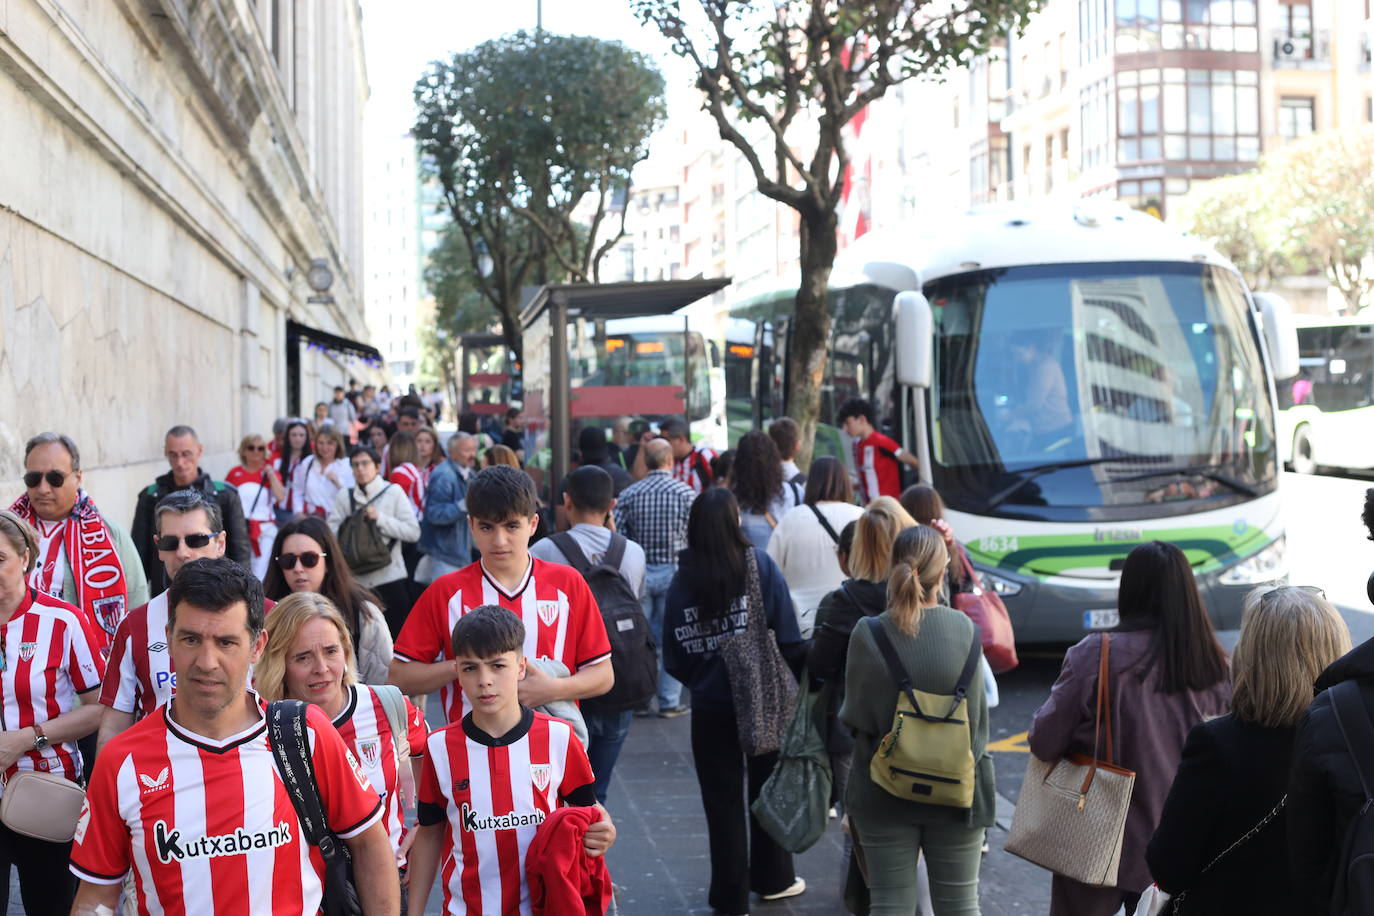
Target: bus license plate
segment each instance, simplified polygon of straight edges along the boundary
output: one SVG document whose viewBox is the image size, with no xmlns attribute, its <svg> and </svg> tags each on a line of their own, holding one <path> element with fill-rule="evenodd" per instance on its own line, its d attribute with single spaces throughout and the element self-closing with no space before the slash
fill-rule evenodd
<svg viewBox="0 0 1374 916">
<path fill-rule="evenodd" d="M 1104 610 L 1089 610 L 1084 612 L 1084 628 L 1090 630 L 1101 630 L 1115 628 L 1120 622 L 1118 609 L 1106 609 Z"/>
</svg>

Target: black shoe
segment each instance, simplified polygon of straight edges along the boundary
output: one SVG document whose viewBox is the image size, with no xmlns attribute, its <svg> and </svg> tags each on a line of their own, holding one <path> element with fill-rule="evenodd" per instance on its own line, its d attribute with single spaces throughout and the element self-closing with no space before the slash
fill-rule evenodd
<svg viewBox="0 0 1374 916">
<path fill-rule="evenodd" d="M 652 704 L 634 710 L 634 718 L 646 718 L 653 717 L 655 714 L 654 708 Z"/>
<path fill-rule="evenodd" d="M 658 718 L 671 719 L 690 714 L 691 708 L 687 705 L 680 704 L 675 706 L 662 709 L 658 712 Z"/>
</svg>

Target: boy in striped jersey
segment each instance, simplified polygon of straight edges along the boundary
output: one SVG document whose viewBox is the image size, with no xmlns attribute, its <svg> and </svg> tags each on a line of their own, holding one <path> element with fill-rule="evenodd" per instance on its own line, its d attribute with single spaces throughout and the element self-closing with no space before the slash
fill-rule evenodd
<svg viewBox="0 0 1374 916">
<path fill-rule="evenodd" d="M 595 802 L 593 775 L 585 751 L 567 723 L 521 705 L 517 686 L 525 671 L 524 626 L 519 617 L 498 606 L 481 606 L 464 615 L 454 627 L 451 642 L 462 692 L 473 707 L 459 722 L 433 732 L 428 738 L 418 795 L 418 831 L 410 853 L 410 899 L 426 900 L 437 872 L 443 880 L 443 912 L 457 916 L 526 916 L 531 912 L 530 892 L 525 870 L 525 854 L 545 818 L 562 806 L 596 807 L 602 818 L 586 830 L 582 847 L 588 857 L 604 856 L 617 834 L 607 811 Z"/>
</svg>

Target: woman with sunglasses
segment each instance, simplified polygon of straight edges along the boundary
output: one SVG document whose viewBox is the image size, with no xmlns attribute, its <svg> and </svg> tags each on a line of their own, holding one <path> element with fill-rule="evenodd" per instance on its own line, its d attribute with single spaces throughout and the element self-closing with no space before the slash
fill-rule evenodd
<svg viewBox="0 0 1374 916">
<path fill-rule="evenodd" d="M 268 462 L 268 446 L 261 435 L 251 434 L 242 438 L 238 452 L 241 462 L 226 474 L 226 481 L 238 491 L 248 529 L 250 546 L 252 550 L 252 571 L 261 580 L 266 576 L 277 531 L 274 506 L 286 497 L 286 490 L 276 468 Z"/>
<path fill-rule="evenodd" d="M 1049 698 L 1036 713 L 1027 737 L 1030 750 L 1040 760 L 1052 763 L 1072 752 L 1106 758 L 1105 748 L 1095 745 L 1095 709 L 1100 655 L 1109 636 L 1108 670 L 1113 720 L 1115 764 L 1137 772 L 1127 815 L 1116 887 L 1087 886 L 1059 873 L 1052 878 L 1051 916 L 1110 916 L 1124 905 L 1129 914 L 1152 881 L 1145 857 L 1146 847 L 1158 822 L 1189 731 L 1199 722 L 1225 714 L 1230 709 L 1231 691 L 1227 656 L 1216 639 L 1188 559 L 1178 547 L 1158 540 L 1136 546 L 1125 559 L 1118 592 L 1119 628 L 1109 634 L 1091 634 L 1069 649 Z"/>
<path fill-rule="evenodd" d="M 295 593 L 317 593 L 330 600 L 345 623 L 356 657 L 355 667 L 363 683 L 386 684 L 394 644 L 376 595 L 358 582 L 344 560 L 336 538 L 325 520 L 316 516 L 298 516 L 281 527 L 272 549 L 273 562 L 264 581 L 264 592 L 268 598 L 280 601 Z"/>
<path fill-rule="evenodd" d="M 1241 630 L 1231 664 L 1233 691 L 1231 713 L 1196 725 L 1189 734 L 1162 816 L 1146 853 L 1151 873 L 1159 888 L 1181 899 L 1172 912 L 1191 914 L 1234 914 L 1326 912 L 1302 905 L 1292 894 L 1285 799 L 1288 794 L 1294 746 L 1300 722 L 1313 701 L 1313 686 L 1324 669 L 1350 650 L 1351 640 L 1345 621 L 1318 588 L 1263 586 L 1252 591 L 1245 600 Z M 1332 840 L 1345 834 L 1326 828 L 1304 838 L 1302 852 L 1323 863 L 1336 859 Z M 1312 780 L 1311 785 L 1327 785 L 1326 780 Z"/>
<path fill-rule="evenodd" d="M 343 438 L 333 426 L 324 426 L 315 437 L 312 453 L 298 465 L 293 479 L 292 494 L 292 514 L 306 514 L 324 517 L 333 505 L 338 492 L 353 485 L 353 476 L 346 456 Z"/>
</svg>

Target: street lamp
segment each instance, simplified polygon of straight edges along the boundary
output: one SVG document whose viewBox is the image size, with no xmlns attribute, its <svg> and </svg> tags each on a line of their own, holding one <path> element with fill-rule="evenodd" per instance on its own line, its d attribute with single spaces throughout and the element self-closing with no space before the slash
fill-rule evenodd
<svg viewBox="0 0 1374 916">
<path fill-rule="evenodd" d="M 328 293 L 333 281 L 333 275 L 326 260 L 322 258 L 316 258 L 311 261 L 306 273 L 307 283 L 316 294 L 307 298 L 307 302 L 317 304 L 331 304 L 335 299 Z"/>
</svg>

